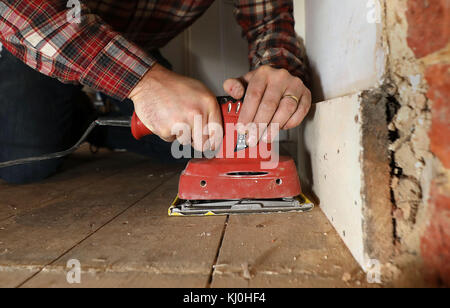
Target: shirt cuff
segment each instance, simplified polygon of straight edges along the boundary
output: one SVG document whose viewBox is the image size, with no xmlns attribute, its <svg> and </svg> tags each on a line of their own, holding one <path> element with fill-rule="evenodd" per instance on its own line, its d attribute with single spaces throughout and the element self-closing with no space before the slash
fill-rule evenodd
<svg viewBox="0 0 450 308">
<path fill-rule="evenodd" d="M 305 84 L 309 84 L 310 81 L 307 62 L 304 57 L 298 54 L 294 54 L 286 48 L 272 48 L 262 51 L 258 51 L 252 59 L 251 67 L 255 69 L 263 65 L 269 65 L 275 68 L 282 68 L 286 69 L 294 76 L 300 77 Z"/>
<path fill-rule="evenodd" d="M 157 62 L 153 58 L 144 52 L 134 44 L 130 42 L 120 35 L 117 35 L 99 52 L 88 66 L 81 76 L 80 83 L 92 88 L 98 90 L 115 99 L 122 101 L 128 98 L 130 93 L 143 77 L 152 67 Z"/>
</svg>

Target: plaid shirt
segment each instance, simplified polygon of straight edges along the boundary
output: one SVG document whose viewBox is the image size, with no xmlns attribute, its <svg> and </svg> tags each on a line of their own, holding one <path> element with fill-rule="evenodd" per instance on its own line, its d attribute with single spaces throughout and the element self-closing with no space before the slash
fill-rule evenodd
<svg viewBox="0 0 450 308">
<path fill-rule="evenodd" d="M 81 0 L 81 23 L 70 22 L 68 16 L 77 17 L 73 4 L 79 2 L 71 0 L 0 0 L 0 41 L 9 51 L 28 65 L 44 74 L 58 79 L 63 82 L 80 83 L 100 91 L 120 100 L 127 98 L 130 92 L 156 61 L 150 55 L 152 49 L 161 48 L 201 16 L 214 0 L 186 0 L 182 1 L 170 0 L 159 1 L 155 0 Z M 252 69 L 265 64 L 288 69 L 292 74 L 305 78 L 300 43 L 296 38 L 294 29 L 293 8 L 292 0 L 235 0 L 235 15 L 249 43 L 249 60 Z"/>
</svg>

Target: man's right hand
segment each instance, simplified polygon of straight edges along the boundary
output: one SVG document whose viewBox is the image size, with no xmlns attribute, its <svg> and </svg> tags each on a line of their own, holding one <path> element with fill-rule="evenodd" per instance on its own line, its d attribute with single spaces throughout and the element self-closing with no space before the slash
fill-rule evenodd
<svg viewBox="0 0 450 308">
<path fill-rule="evenodd" d="M 199 151 L 212 150 L 216 150 L 222 141 L 223 134 L 218 134 L 209 126 L 209 131 L 204 128 L 210 123 L 215 123 L 222 126 L 222 118 L 220 108 L 215 97 L 205 85 L 198 81 L 175 73 L 158 64 L 155 64 L 133 90 L 129 97 L 134 103 L 136 114 L 144 124 L 155 134 L 164 140 L 170 142 L 174 141 L 178 137 L 181 144 L 188 144 L 192 142 L 194 148 Z M 177 136 L 173 134 L 172 129 L 175 124 L 184 123 L 190 127 L 190 136 Z M 194 131 L 194 120 L 197 116 L 201 116 L 202 121 L 201 131 Z M 205 146 L 207 139 L 212 140 Z M 200 132 L 205 132 L 200 138 Z"/>
</svg>

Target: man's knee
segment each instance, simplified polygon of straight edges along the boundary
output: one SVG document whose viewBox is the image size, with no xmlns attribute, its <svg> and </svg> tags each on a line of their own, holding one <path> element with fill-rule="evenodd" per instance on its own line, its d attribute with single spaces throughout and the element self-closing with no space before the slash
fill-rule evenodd
<svg viewBox="0 0 450 308">
<path fill-rule="evenodd" d="M 0 169 L 0 178 L 1 178 L 8 183 L 13 184 L 27 184 L 36 182 L 41 181 L 47 178 L 56 173 L 62 162 L 61 158 L 52 160 L 43 161 L 10 167 Z"/>
</svg>

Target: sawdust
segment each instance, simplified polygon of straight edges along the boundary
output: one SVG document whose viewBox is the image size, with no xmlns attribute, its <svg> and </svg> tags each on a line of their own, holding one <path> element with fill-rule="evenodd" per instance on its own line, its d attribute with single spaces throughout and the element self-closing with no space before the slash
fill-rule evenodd
<svg viewBox="0 0 450 308">
<path fill-rule="evenodd" d="M 346 272 L 346 273 L 343 274 L 342 281 L 347 282 L 351 281 L 352 277 L 351 274 Z"/>
<path fill-rule="evenodd" d="M 244 263 L 241 265 L 242 269 L 242 277 L 247 280 L 251 280 L 252 278 L 251 273 L 250 275 L 249 265 L 248 263 Z"/>
</svg>

